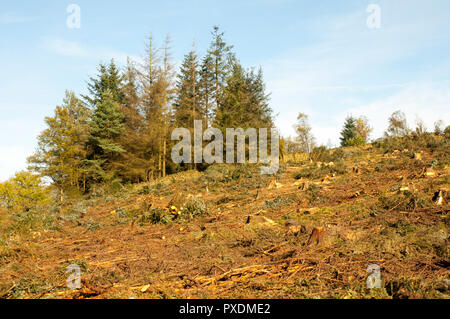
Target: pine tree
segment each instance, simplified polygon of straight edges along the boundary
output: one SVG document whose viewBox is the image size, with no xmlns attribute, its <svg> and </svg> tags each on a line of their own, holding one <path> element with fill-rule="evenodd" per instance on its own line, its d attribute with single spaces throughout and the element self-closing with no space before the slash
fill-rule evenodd
<svg viewBox="0 0 450 319">
<path fill-rule="evenodd" d="M 205 127 L 209 127 L 211 124 L 214 111 L 214 80 L 213 71 L 214 69 L 212 57 L 208 55 L 204 57 L 204 58 L 201 64 L 199 74 L 199 81 L 198 85 L 199 93 L 199 99 L 200 107 L 203 111 L 205 115 Z"/>
<path fill-rule="evenodd" d="M 63 105 L 56 107 L 54 117 L 47 117 L 45 121 L 48 127 L 42 132 L 38 138 L 38 148 L 35 154 L 28 159 L 31 169 L 39 173 L 43 176 L 49 177 L 60 190 L 62 201 L 62 195 L 64 191 L 73 188 L 86 191 L 86 170 L 84 166 L 84 161 L 87 155 L 87 149 L 86 144 L 88 140 L 90 132 L 90 127 L 89 120 L 91 111 L 77 98 L 73 92 L 66 91 L 66 95 L 63 101 Z"/>
<path fill-rule="evenodd" d="M 207 120 L 203 110 L 200 106 L 199 89 L 198 73 L 199 75 L 197 56 L 194 50 L 185 56 L 183 63 L 180 68 L 180 72 L 177 77 L 177 82 L 176 87 L 177 93 L 174 108 L 174 116 L 176 125 L 180 127 L 190 128 L 193 129 L 194 120 Z"/>
<path fill-rule="evenodd" d="M 346 146 L 353 146 L 360 145 L 364 144 L 362 137 L 358 135 L 357 130 L 357 123 L 355 118 L 351 116 L 350 116 L 346 118 L 346 119 L 343 130 L 341 132 L 341 146 L 345 147 Z"/>
<path fill-rule="evenodd" d="M 161 63 L 160 50 L 156 48 L 152 35 L 149 35 L 147 44 L 144 61 L 141 65 L 139 70 L 137 70 L 138 74 L 138 81 L 142 89 L 142 100 L 141 105 L 142 111 L 147 120 L 152 120 L 159 121 L 161 117 L 160 108 L 160 102 L 158 99 L 159 91 L 158 80 L 161 70 L 160 61 Z"/>
<path fill-rule="evenodd" d="M 144 61 L 138 70 L 138 81 L 142 91 L 141 98 L 140 108 L 144 118 L 144 131 L 142 135 L 145 136 L 146 146 L 145 144 L 147 159 L 153 164 L 147 168 L 147 180 L 152 180 L 155 176 L 155 172 L 158 171 L 157 164 L 159 162 L 160 140 L 159 136 L 162 129 L 161 90 L 161 85 L 160 80 L 161 76 L 161 62 L 160 49 L 156 48 L 153 37 L 150 35 L 148 39 Z"/>
<path fill-rule="evenodd" d="M 98 74 L 96 78 L 92 77 L 91 76 L 90 81 L 88 84 L 88 90 L 91 95 L 83 96 L 83 99 L 93 108 L 102 101 L 102 97 L 104 92 L 108 91 L 111 93 L 113 100 L 123 105 L 124 99 L 123 92 L 121 88 L 123 80 L 122 76 L 113 59 L 109 65 L 100 64 L 98 68 Z"/>
<path fill-rule="evenodd" d="M 91 133 L 89 141 L 91 152 L 90 156 L 88 160 L 90 172 L 95 181 L 111 180 L 117 176 L 117 171 L 113 170 L 115 161 L 119 158 L 119 154 L 126 151 L 120 145 L 119 140 L 124 128 L 124 117 L 119 103 L 115 101 L 114 94 L 108 90 L 102 94 L 101 98 L 94 111 L 91 124 Z"/>
<path fill-rule="evenodd" d="M 226 80 L 231 72 L 235 57 L 231 50 L 233 47 L 226 44 L 224 40 L 224 33 L 219 31 L 218 25 L 213 27 L 212 35 L 213 39 L 204 61 L 209 64 L 205 65 L 206 69 L 211 68 L 208 72 L 211 72 L 208 81 L 211 81 L 210 86 L 212 87 L 213 107 L 210 112 L 214 113 L 218 107 L 223 94 L 223 90 L 226 84 Z"/>
<path fill-rule="evenodd" d="M 244 129 L 253 128 L 273 128 L 272 111 L 268 103 L 269 97 L 266 93 L 261 71 L 256 74 L 252 71 L 246 71 L 238 62 L 234 62 L 231 75 L 227 79 L 221 99 L 216 112 L 214 126 L 218 128 L 225 134 L 227 128 L 240 128 Z M 227 146 L 225 145 L 224 153 Z"/>
<path fill-rule="evenodd" d="M 263 80 L 262 72 L 255 73 L 253 70 L 249 71 L 244 70 L 238 62 L 234 62 L 231 75 L 227 79 L 223 94 L 216 113 L 215 122 L 215 126 L 225 131 L 226 128 L 240 127 L 245 129 L 250 127 L 255 128 L 271 128 L 273 125 L 272 112 L 268 102 L 270 97 L 265 93 L 265 86 Z"/>
<path fill-rule="evenodd" d="M 89 139 L 89 153 L 86 162 L 86 167 L 89 175 L 93 182 L 99 182 L 119 177 L 118 170 L 118 166 L 120 166 L 120 154 L 126 152 L 120 144 L 120 136 L 124 128 L 124 120 L 123 107 L 126 103 L 125 98 L 125 91 L 123 87 L 124 78 L 120 71 L 112 59 L 109 65 L 100 64 L 96 78 L 91 77 L 88 86 L 89 95 L 84 97 L 85 101 L 90 105 L 93 111 L 91 127 L 91 135 Z"/>
<path fill-rule="evenodd" d="M 162 131 L 160 135 L 159 170 L 161 177 L 165 177 L 167 171 L 166 169 L 168 157 L 168 138 L 169 126 L 172 121 L 172 100 L 173 100 L 175 91 L 174 86 L 174 79 L 175 75 L 174 68 L 171 61 L 170 45 L 171 41 L 169 36 L 167 36 L 165 42 L 163 50 L 163 60 L 161 72 L 159 73 L 160 77 L 158 81 L 160 88 L 161 111 L 162 117 Z"/>
<path fill-rule="evenodd" d="M 138 72 L 134 64 L 129 59 L 123 76 L 124 80 L 123 90 L 124 100 L 124 106 L 121 108 L 124 115 L 124 129 L 119 142 L 125 152 L 120 153 L 120 160 L 113 163 L 115 169 L 122 180 L 126 181 L 135 182 L 148 181 L 151 168 L 154 164 L 151 154 L 151 138 L 147 130 L 145 115 L 141 111 L 141 98 L 139 93 Z"/>
</svg>

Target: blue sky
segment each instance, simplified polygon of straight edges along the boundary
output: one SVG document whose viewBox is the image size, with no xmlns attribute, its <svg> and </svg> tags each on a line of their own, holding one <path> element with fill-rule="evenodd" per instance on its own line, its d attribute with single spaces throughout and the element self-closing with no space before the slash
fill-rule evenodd
<svg viewBox="0 0 450 319">
<path fill-rule="evenodd" d="M 302 112 L 309 114 L 313 132 L 320 143 L 338 145 L 340 128 L 347 114 L 367 116 L 374 127 L 373 138 L 379 137 L 386 128 L 387 119 L 393 111 L 400 109 L 406 113 L 412 127 L 417 116 L 422 118 L 430 129 L 438 118 L 450 125 L 450 2 L 446 0 L 340 0 L 302 1 L 298 0 L 166 1 L 96 1 L 23 1 L 17 0 L 3 3 L 0 9 L 0 96 L 0 180 L 4 180 L 26 166 L 26 157 L 33 153 L 37 136 L 44 127 L 44 117 L 52 114 L 56 105 L 60 104 L 66 88 L 84 94 L 88 77 L 94 75 L 98 62 L 106 62 L 113 58 L 122 64 L 129 55 L 137 60 L 144 51 L 145 39 L 151 31 L 160 44 L 168 33 L 172 39 L 174 62 L 179 63 L 195 41 L 199 54 L 203 54 L 209 45 L 212 26 L 219 25 L 244 65 L 263 68 L 272 106 L 277 116 L 276 123 L 283 135 L 294 135 L 292 129 L 297 113 Z M 69 29 L 66 24 L 68 15 L 66 8 L 73 3 L 81 7 L 81 29 Z M 372 29 L 367 26 L 367 6 L 372 3 L 380 5 L 381 28 Z"/>
</svg>

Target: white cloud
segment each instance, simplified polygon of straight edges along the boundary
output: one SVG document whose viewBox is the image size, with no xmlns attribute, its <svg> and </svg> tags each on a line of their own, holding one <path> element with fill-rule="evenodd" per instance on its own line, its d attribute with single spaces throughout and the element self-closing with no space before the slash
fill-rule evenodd
<svg viewBox="0 0 450 319">
<path fill-rule="evenodd" d="M 137 59 L 137 56 L 132 55 L 112 49 L 107 47 L 101 46 L 89 46 L 78 42 L 63 40 L 65 39 L 45 39 L 43 43 L 43 48 L 55 54 L 71 57 L 84 58 L 89 59 L 93 59 L 97 61 L 108 61 L 113 58 L 117 63 L 125 64 L 128 57 L 133 59 Z"/>
<path fill-rule="evenodd" d="M 396 7 L 391 2 L 382 6 L 383 21 L 382 28 L 376 31 L 368 29 L 365 24 L 366 15 L 364 5 L 360 11 L 343 16 L 329 17 L 312 21 L 303 28 L 317 35 L 313 41 L 262 63 L 265 73 L 268 91 L 272 93 L 272 105 L 278 116 L 276 123 L 284 136 L 295 134 L 292 128 L 299 112 L 308 113 L 313 131 L 319 143 L 327 144 L 330 139 L 333 144 L 339 144 L 339 134 L 346 116 L 350 114 L 357 116 L 366 115 L 374 128 L 373 138 L 381 136 L 387 125 L 387 118 L 398 109 L 404 110 L 412 127 L 417 116 L 423 119 L 430 130 L 437 119 L 442 119 L 448 125 L 450 121 L 450 88 L 448 80 L 449 61 L 426 55 L 421 56 L 424 49 L 442 41 L 442 26 L 448 24 L 447 16 L 439 14 L 421 16 L 421 23 L 411 19 L 425 4 L 418 4 L 412 13 L 407 12 L 408 7 Z M 422 63 L 428 63 L 426 68 L 407 61 L 411 58 Z"/>
<path fill-rule="evenodd" d="M 33 22 L 39 19 L 38 17 L 31 17 L 21 16 L 11 13 L 5 13 L 0 15 L 0 24 L 6 25 L 9 24 L 13 24 L 24 23 Z"/>
<path fill-rule="evenodd" d="M 397 110 L 403 111 L 407 118 L 408 123 L 411 128 L 415 127 L 417 118 L 422 119 L 428 130 L 433 130 L 435 121 L 442 120 L 446 125 L 450 125 L 450 87 L 449 83 L 414 83 L 407 86 L 402 90 L 391 96 L 382 99 L 378 99 L 363 105 L 349 109 L 348 112 L 355 116 L 359 116 L 363 115 L 367 117 L 374 127 L 373 137 L 377 137 L 382 136 L 383 132 L 386 130 L 389 116 Z M 341 113 L 339 117 L 342 121 L 346 114 Z"/>
</svg>

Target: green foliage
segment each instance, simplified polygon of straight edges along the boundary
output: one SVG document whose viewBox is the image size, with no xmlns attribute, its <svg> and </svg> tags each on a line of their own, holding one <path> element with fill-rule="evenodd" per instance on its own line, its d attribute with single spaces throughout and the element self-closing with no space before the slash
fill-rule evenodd
<svg viewBox="0 0 450 319">
<path fill-rule="evenodd" d="M 14 213 L 28 211 L 37 206 L 41 206 L 51 202 L 51 196 L 48 188 L 42 185 L 41 178 L 37 175 L 24 171 L 15 174 L 15 176 L 5 182 L 0 184 L 0 201 L 9 211 Z"/>
<path fill-rule="evenodd" d="M 227 128 L 240 127 L 244 129 L 249 128 L 269 128 L 273 126 L 272 111 L 269 106 L 268 101 L 268 96 L 265 91 L 262 72 L 260 69 L 257 74 L 253 70 L 247 71 L 236 61 L 232 66 L 232 70 L 231 74 L 227 79 L 223 94 L 217 109 L 214 125 L 223 131 Z"/>
<path fill-rule="evenodd" d="M 119 153 L 125 152 L 118 142 L 120 135 L 124 129 L 123 120 L 123 114 L 118 103 L 114 101 L 112 92 L 108 91 L 102 94 L 102 100 L 98 103 L 97 107 L 94 111 L 92 118 L 91 133 L 89 143 L 93 150 L 90 158 L 88 162 L 90 167 L 90 171 L 95 174 L 94 178 L 100 181 L 112 179 L 115 174 L 111 169 L 114 161 L 117 157 Z"/>
<path fill-rule="evenodd" d="M 173 216 L 169 214 L 166 210 L 159 208 L 152 208 L 150 211 L 143 214 L 139 221 L 141 223 L 162 224 L 167 224 L 171 222 L 173 217 Z"/>
<path fill-rule="evenodd" d="M 343 160 L 345 155 L 345 152 L 341 149 L 339 148 L 334 150 L 330 150 L 325 147 L 327 146 L 318 146 L 320 147 L 315 147 L 312 151 L 310 155 L 310 159 L 317 162 L 338 162 Z"/>
<path fill-rule="evenodd" d="M 303 178 L 310 179 L 317 179 L 325 177 L 325 176 L 342 175 L 346 173 L 346 167 L 343 162 L 339 162 L 332 166 L 320 166 L 319 168 L 315 167 L 310 167 L 304 168 L 299 172 L 294 175 L 295 179 L 299 179 Z"/>
<path fill-rule="evenodd" d="M 206 116 L 205 111 L 202 107 L 199 95 L 198 82 L 199 67 L 196 52 L 191 50 L 185 57 L 183 63 L 180 68 L 180 72 L 178 76 L 177 87 L 177 95 L 174 106 L 174 115 L 177 126 L 187 128 L 193 128 L 194 120 L 202 120 L 206 123 Z"/>
<path fill-rule="evenodd" d="M 359 134 L 358 136 L 357 127 L 357 120 L 354 118 L 350 116 L 351 117 L 347 117 L 346 121 L 345 121 L 343 130 L 341 132 L 341 146 L 345 147 L 346 146 L 354 146 L 363 145 L 365 142 L 363 138 Z"/>
<path fill-rule="evenodd" d="M 447 139 L 449 139 L 450 137 L 450 126 L 447 126 L 444 131 L 444 134 Z"/>
<path fill-rule="evenodd" d="M 210 47 L 204 60 L 205 63 L 204 68 L 207 73 L 203 79 L 209 82 L 211 82 L 205 86 L 212 89 L 211 95 L 214 101 L 213 110 L 210 111 L 214 113 L 218 107 L 220 101 L 222 97 L 224 88 L 226 85 L 227 79 L 231 73 L 231 66 L 235 60 L 235 56 L 232 52 L 233 46 L 228 46 L 224 39 L 224 33 L 220 31 L 218 26 L 213 26 L 212 39 Z"/>
<path fill-rule="evenodd" d="M 108 91 L 109 91 L 113 100 L 119 103 L 124 103 L 124 94 L 121 88 L 123 84 L 123 77 L 120 72 L 115 63 L 112 59 L 109 65 L 100 64 L 98 68 L 98 73 L 97 77 L 91 77 L 88 86 L 89 96 L 83 96 L 84 100 L 93 108 L 96 108 L 99 103 L 103 100 L 103 94 Z"/>
<path fill-rule="evenodd" d="M 63 106 L 56 108 L 54 117 L 46 119 L 48 128 L 40 134 L 38 151 L 29 159 L 30 168 L 44 176 L 49 177 L 60 192 L 61 202 L 66 195 L 94 192 L 98 184 L 114 182 L 127 183 L 149 182 L 156 177 L 163 177 L 168 173 L 178 172 L 184 168 L 170 161 L 170 149 L 173 143 L 170 138 L 170 130 L 175 126 L 192 127 L 194 118 L 202 120 L 205 128 L 214 125 L 222 129 L 230 127 L 273 127 L 272 111 L 269 105 L 261 70 L 245 70 L 239 63 L 218 27 L 213 28 L 211 46 L 200 63 L 194 50 L 188 53 L 180 69 L 176 88 L 174 84 L 175 73 L 170 56 L 170 42 L 167 38 L 162 48 L 155 48 L 151 36 L 143 65 L 129 61 L 122 72 L 112 60 L 109 64 L 100 64 L 97 75 L 89 79 L 87 95 L 81 101 L 71 92 L 67 92 Z M 196 165 L 196 169 L 205 169 L 205 165 Z"/>
<path fill-rule="evenodd" d="M 287 205 L 292 204 L 293 202 L 291 199 L 282 197 L 281 196 L 277 196 L 274 200 L 266 200 L 264 205 L 263 208 L 264 209 L 274 209 Z"/>
<path fill-rule="evenodd" d="M 62 106 L 56 107 L 54 117 L 48 117 L 45 119 L 48 128 L 42 132 L 38 138 L 38 148 L 35 154 L 28 159 L 31 169 L 43 176 L 49 177 L 57 187 L 64 191 L 73 188 L 79 189 L 83 187 L 86 176 L 86 168 L 84 165 L 84 160 L 87 155 L 86 143 L 88 139 L 90 132 L 89 120 L 90 112 L 86 106 L 77 98 L 73 92 L 67 91 Z"/>
<path fill-rule="evenodd" d="M 204 202 L 200 199 L 196 197 L 192 197 L 185 203 L 184 208 L 182 212 L 182 216 L 186 217 L 193 218 L 205 215 L 208 215 L 208 209 L 206 203 Z"/>
</svg>

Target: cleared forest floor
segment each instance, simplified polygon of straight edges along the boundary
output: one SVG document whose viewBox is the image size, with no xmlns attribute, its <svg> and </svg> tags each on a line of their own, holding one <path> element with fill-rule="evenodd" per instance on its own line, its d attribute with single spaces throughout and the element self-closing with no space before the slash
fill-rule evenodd
<svg viewBox="0 0 450 319">
<path fill-rule="evenodd" d="M 6 212 L 0 212 L 0 298 L 449 298 L 450 274 L 448 247 L 450 222 L 448 201 L 450 174 L 448 163 L 436 162 L 434 149 L 428 149 L 419 158 L 406 149 L 387 153 L 370 145 L 363 148 L 348 148 L 341 150 L 343 160 L 330 163 L 310 162 L 284 164 L 277 176 L 261 176 L 257 166 L 213 165 L 203 172 L 185 172 L 170 176 L 151 184 L 142 184 L 118 189 L 115 194 L 103 194 L 72 201 L 44 212 L 12 216 Z M 78 264 L 82 271 L 82 289 L 70 290 L 66 284 L 66 267 L 72 264 Z M 367 266 L 375 264 L 381 268 L 382 289 L 367 289 Z"/>
</svg>

